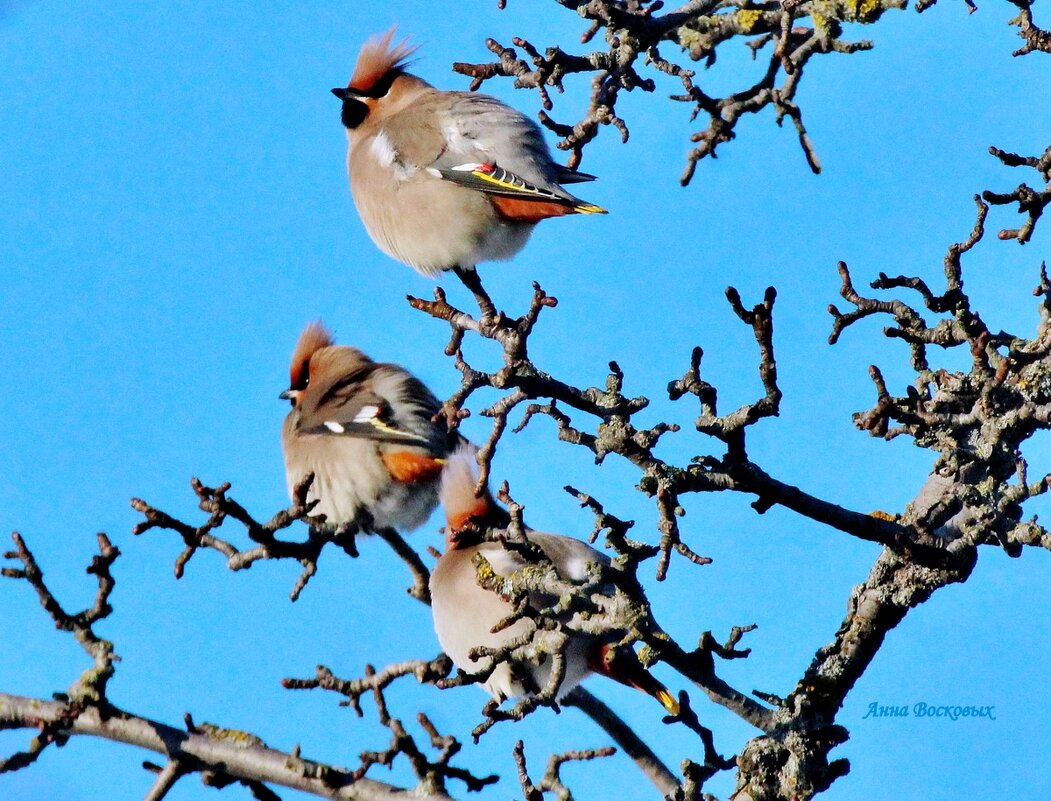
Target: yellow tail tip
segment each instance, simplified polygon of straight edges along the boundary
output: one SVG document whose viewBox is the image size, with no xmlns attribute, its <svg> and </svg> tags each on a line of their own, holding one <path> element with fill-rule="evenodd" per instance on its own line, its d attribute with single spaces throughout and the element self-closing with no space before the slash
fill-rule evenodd
<svg viewBox="0 0 1051 801">
<path fill-rule="evenodd" d="M 578 213 L 585 214 L 608 214 L 607 210 L 599 206 L 591 204 L 581 204 L 573 207 L 573 210 Z"/>
<path fill-rule="evenodd" d="M 659 690 L 655 697 L 668 712 L 671 716 L 678 716 L 680 713 L 680 705 L 677 699 L 666 689 Z"/>
</svg>

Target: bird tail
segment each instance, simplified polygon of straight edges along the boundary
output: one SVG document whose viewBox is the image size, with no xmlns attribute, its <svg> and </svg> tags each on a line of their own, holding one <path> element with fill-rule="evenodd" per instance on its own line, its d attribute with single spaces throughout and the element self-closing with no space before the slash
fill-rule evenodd
<svg viewBox="0 0 1051 801">
<path fill-rule="evenodd" d="M 597 205 L 585 202 L 581 202 L 574 205 L 572 209 L 574 212 L 582 214 L 608 214 L 607 210 Z"/>
<path fill-rule="evenodd" d="M 550 188 L 537 185 L 494 163 L 466 163 L 439 171 L 441 178 L 464 187 L 489 194 L 494 205 L 499 213 L 506 218 L 534 223 L 545 218 L 573 213 L 588 214 L 608 214 L 604 208 L 576 197 L 559 187 L 556 191 Z"/>
<path fill-rule="evenodd" d="M 560 164 L 554 164 L 557 175 L 557 182 L 560 184 L 570 184 L 588 182 L 597 180 L 596 176 L 576 170 Z"/>
<path fill-rule="evenodd" d="M 591 662 L 590 667 L 595 671 L 626 685 L 642 691 L 656 699 L 670 715 L 677 716 L 680 712 L 680 704 L 672 693 L 644 667 L 633 649 L 625 647 L 618 647 L 608 644 L 602 646 Z"/>
</svg>

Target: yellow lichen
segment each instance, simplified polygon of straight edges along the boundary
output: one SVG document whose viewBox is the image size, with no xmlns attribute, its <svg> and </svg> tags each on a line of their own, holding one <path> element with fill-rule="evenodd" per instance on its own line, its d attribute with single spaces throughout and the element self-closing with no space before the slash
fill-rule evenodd
<svg viewBox="0 0 1051 801">
<path fill-rule="evenodd" d="M 898 515 L 880 510 L 874 510 L 869 512 L 869 516 L 879 520 L 891 522 L 895 521 L 900 518 Z"/>
<path fill-rule="evenodd" d="M 860 21 L 868 21 L 873 14 L 879 10 L 880 6 L 879 0 L 860 0 L 857 9 L 857 15 Z"/>
<path fill-rule="evenodd" d="M 746 10 L 742 9 L 737 12 L 736 16 L 742 31 L 749 34 L 762 17 L 762 11 L 751 9 Z"/>
<path fill-rule="evenodd" d="M 657 658 L 656 654 L 650 645 L 646 644 L 646 645 L 641 646 L 638 652 L 638 656 L 641 663 L 645 666 L 649 667 Z"/>
<path fill-rule="evenodd" d="M 239 730 L 226 728 L 205 722 L 197 725 L 198 731 L 206 735 L 213 740 L 227 742 L 240 749 L 244 749 L 253 746 L 265 746 L 264 741 L 252 734 Z"/>
<path fill-rule="evenodd" d="M 681 26 L 678 31 L 678 42 L 683 49 L 692 53 L 694 50 L 703 49 L 706 43 L 703 34 L 708 31 L 711 26 L 708 23 L 707 19 L 703 18 L 697 24 L 696 29 L 691 27 Z"/>
</svg>

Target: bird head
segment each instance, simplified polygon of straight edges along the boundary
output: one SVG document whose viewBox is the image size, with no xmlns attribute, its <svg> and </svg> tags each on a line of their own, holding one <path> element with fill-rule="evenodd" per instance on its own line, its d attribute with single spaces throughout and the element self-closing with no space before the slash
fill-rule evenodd
<svg viewBox="0 0 1051 801">
<path fill-rule="evenodd" d="M 465 440 L 448 459 L 442 473 L 440 491 L 440 500 L 446 515 L 445 537 L 447 550 L 467 547 L 481 540 L 481 529 L 488 527 L 505 527 L 510 521 L 508 513 L 496 503 L 487 487 L 477 495 L 478 468 L 476 456 L 478 447 Z"/>
<path fill-rule="evenodd" d="M 289 400 L 294 408 L 301 403 L 301 396 L 306 390 L 310 382 L 310 362 L 315 353 L 324 348 L 332 346 L 334 342 L 331 332 L 326 328 L 321 320 L 317 320 L 308 324 L 300 335 L 292 355 L 290 367 L 290 380 L 289 387 L 278 396 L 282 399 Z"/>
<path fill-rule="evenodd" d="M 396 95 L 399 78 L 413 79 L 404 70 L 408 59 L 417 50 L 417 46 L 409 44 L 407 38 L 392 47 L 396 29 L 392 27 L 385 34 L 373 36 L 362 47 L 351 80 L 346 88 L 338 87 L 331 90 L 334 95 L 342 100 L 342 122 L 349 132 L 363 123 L 376 108 Z"/>
<path fill-rule="evenodd" d="M 289 400 L 294 408 L 302 406 L 306 394 L 310 389 L 325 388 L 371 363 L 370 358 L 356 348 L 335 345 L 332 333 L 325 327 L 322 321 L 318 320 L 308 324 L 300 335 L 291 358 L 289 377 L 289 387 L 278 396 L 282 399 Z"/>
</svg>

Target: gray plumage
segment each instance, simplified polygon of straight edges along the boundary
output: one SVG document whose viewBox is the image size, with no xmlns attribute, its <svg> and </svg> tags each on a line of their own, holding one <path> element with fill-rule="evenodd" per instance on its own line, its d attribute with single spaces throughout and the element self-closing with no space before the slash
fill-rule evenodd
<svg viewBox="0 0 1051 801">
<path fill-rule="evenodd" d="M 354 203 L 370 237 L 383 252 L 431 277 L 451 268 L 470 268 L 482 261 L 511 259 L 525 244 L 536 222 L 543 217 L 572 213 L 603 213 L 601 209 L 569 194 L 561 185 L 593 178 L 555 163 L 537 123 L 493 97 L 475 93 L 439 90 L 401 68 L 414 49 L 404 43 L 390 50 L 393 30 L 380 40 L 371 40 L 363 49 L 349 87 L 332 91 L 344 100 L 344 119 L 348 140 L 347 166 Z M 527 202 L 525 207 L 503 204 L 493 196 Z M 472 165 L 492 169 L 472 171 Z"/>
<path fill-rule="evenodd" d="M 441 499 L 446 515 L 446 548 L 431 574 L 430 585 L 435 631 L 444 650 L 459 668 L 472 673 L 491 666 L 493 657 L 471 658 L 472 648 L 503 648 L 536 629 L 532 619 L 523 618 L 494 634 L 493 628 L 512 612 L 512 606 L 497 593 L 480 585 L 475 558 L 480 555 L 488 562 L 496 576 L 506 578 L 530 564 L 528 558 L 498 542 L 482 541 L 482 531 L 507 527 L 510 515 L 496 504 L 487 490 L 476 497 L 475 448 L 466 441 L 449 458 L 442 475 Z M 648 672 L 630 647 L 619 647 L 619 634 L 604 629 L 599 621 L 624 611 L 616 608 L 625 600 L 615 587 L 609 558 L 582 541 L 561 535 L 525 530 L 526 539 L 541 550 L 563 580 L 580 586 L 573 588 L 573 593 L 587 593 L 602 615 L 585 617 L 577 612 L 562 632 L 569 637 L 564 653 L 565 672 L 555 700 L 560 700 L 593 671 L 651 695 L 672 715 L 680 714 L 679 703 L 669 690 Z M 546 656 L 538 661 L 524 658 L 498 664 L 483 686 L 498 701 L 547 688 L 555 662 Z M 532 591 L 526 601 L 536 611 L 551 607 L 560 599 L 545 592 Z M 601 584 L 587 584 L 600 578 Z"/>
<path fill-rule="evenodd" d="M 283 425 L 282 440 L 289 492 L 310 472 L 315 476 L 308 498 L 320 500 L 312 514 L 324 514 L 329 526 L 352 524 L 411 531 L 424 523 L 437 504 L 440 469 L 450 446 L 450 436 L 443 425 L 432 422 L 441 405 L 423 384 L 399 365 L 374 362 L 356 348 L 332 345 L 325 329 L 316 326 L 305 330 L 293 358 L 291 388 L 282 394 L 294 403 Z M 403 479 L 415 471 L 421 474 L 411 480 Z"/>
<path fill-rule="evenodd" d="M 473 673 L 492 662 L 488 657 L 477 660 L 469 658 L 470 649 L 481 646 L 500 647 L 535 628 L 530 620 L 519 620 L 512 626 L 495 633 L 491 629 L 512 611 L 511 605 L 497 594 L 479 585 L 477 567 L 472 563 L 476 554 L 483 555 L 498 576 L 507 577 L 528 564 L 526 558 L 496 542 L 464 542 L 459 535 L 466 525 L 494 516 L 507 517 L 486 492 L 481 498 L 475 496 L 475 447 L 465 443 L 450 456 L 442 476 L 441 499 L 446 515 L 446 548 L 431 574 L 430 587 L 435 630 L 442 647 L 458 667 Z M 528 530 L 525 537 L 541 549 L 563 578 L 576 582 L 585 581 L 589 562 L 608 567 L 610 559 L 582 541 L 559 535 Z M 544 688 L 550 678 L 552 663 L 548 658 L 541 663 L 500 664 L 483 687 L 499 700 L 526 694 L 528 683 L 539 689 Z M 574 633 L 566 652 L 566 672 L 557 697 L 562 697 L 592 672 L 588 658 L 595 651 L 596 641 L 585 635 Z M 534 593 L 529 597 L 530 605 L 538 610 L 552 605 L 557 599 Z"/>
<path fill-rule="evenodd" d="M 490 630 L 513 610 L 511 606 L 494 592 L 479 586 L 473 557 L 481 552 L 499 576 L 506 577 L 528 564 L 523 557 L 494 542 L 484 542 L 467 548 L 448 550 L 439 560 L 431 576 L 430 587 L 435 628 L 441 646 L 457 666 L 469 672 L 475 672 L 492 662 L 489 658 L 472 660 L 469 655 L 471 649 L 480 646 L 499 647 L 535 628 L 531 621 L 519 620 L 512 626 L 495 634 Z M 529 531 L 526 538 L 541 548 L 563 578 L 584 581 L 587 562 L 609 563 L 607 557 L 581 541 L 559 535 Z M 548 658 L 539 664 L 499 665 L 483 687 L 498 700 L 524 695 L 527 689 L 522 680 L 523 672 L 527 672 L 534 687 L 542 690 L 549 680 L 552 662 Z M 589 656 L 596 644 L 588 638 L 578 635 L 571 638 L 566 654 L 566 672 L 558 694 L 559 700 L 590 674 Z M 531 605 L 540 608 L 550 604 L 554 599 L 531 598 Z"/>
</svg>

